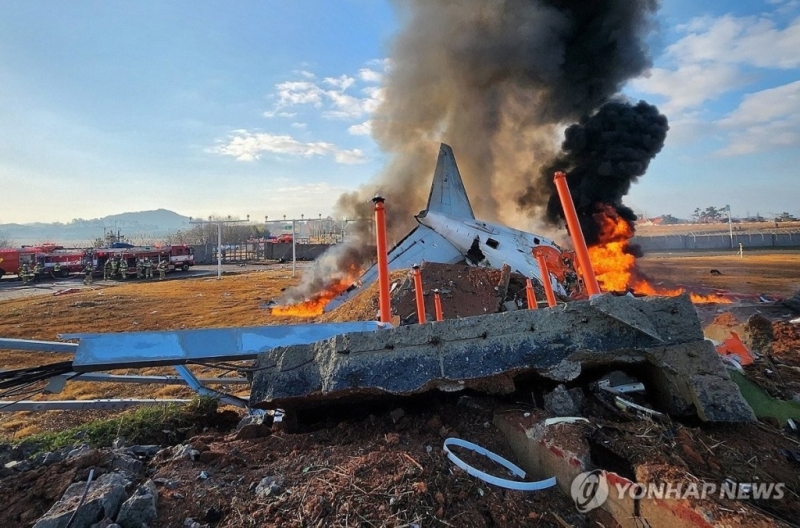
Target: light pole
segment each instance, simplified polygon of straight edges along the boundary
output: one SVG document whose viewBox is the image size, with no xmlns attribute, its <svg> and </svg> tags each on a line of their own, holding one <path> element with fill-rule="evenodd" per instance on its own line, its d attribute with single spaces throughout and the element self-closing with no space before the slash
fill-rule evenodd
<svg viewBox="0 0 800 528">
<path fill-rule="evenodd" d="M 729 204 L 726 204 L 726 207 L 728 215 L 729 232 L 731 248 L 733 248 L 733 241 L 732 226 L 731 213 L 731 209 Z"/>
<path fill-rule="evenodd" d="M 194 220 L 191 216 L 189 219 L 190 224 L 216 224 L 218 232 L 217 256 L 218 272 L 218 280 L 220 280 L 222 275 L 222 269 L 221 271 L 222 261 L 221 253 L 222 239 L 221 233 L 223 224 L 236 223 L 249 222 L 249 213 L 246 220 L 233 220 L 229 214 L 226 220 L 221 219 L 213 220 L 210 215 L 208 220 Z"/>
</svg>

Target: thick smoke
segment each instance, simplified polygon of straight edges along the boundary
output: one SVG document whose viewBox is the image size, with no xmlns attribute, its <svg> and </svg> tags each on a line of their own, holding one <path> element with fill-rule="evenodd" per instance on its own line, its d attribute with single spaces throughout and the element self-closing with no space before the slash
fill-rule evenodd
<svg viewBox="0 0 800 528">
<path fill-rule="evenodd" d="M 393 158 L 377 182 L 360 194 L 364 202 L 379 190 L 387 199 L 387 211 L 403 235 L 413 214 L 423 208 L 437 156 L 438 141 L 452 145 L 477 215 L 488 220 L 519 221 L 515 207 L 507 207 L 539 177 L 540 167 L 554 157 L 558 127 L 575 122 L 613 98 L 626 81 L 641 74 L 650 64 L 644 40 L 651 27 L 651 17 L 658 5 L 654 0 L 414 0 L 397 2 L 404 26 L 393 45 L 391 56 L 393 65 L 385 84 L 385 97 L 373 120 L 373 137 Z M 525 214 L 528 218 L 541 217 L 548 193 Z"/>
<path fill-rule="evenodd" d="M 622 203 L 622 198 L 628 193 L 631 184 L 636 182 L 646 171 L 650 162 L 663 147 L 668 129 L 667 118 L 658 112 L 656 107 L 641 100 L 636 106 L 623 102 L 611 102 L 606 104 L 596 113 L 567 128 L 561 154 L 554 161 L 543 168 L 540 180 L 529 187 L 529 191 L 519 199 L 519 203 L 524 206 L 531 200 L 537 200 L 542 194 L 542 188 L 550 189 L 546 213 L 548 221 L 555 223 L 563 219 L 563 212 L 553 181 L 553 172 L 560 170 L 567 173 L 567 180 L 584 234 L 589 245 L 598 242 L 599 226 L 595 221 L 594 215 L 598 212 L 598 203 L 613 206 L 617 213 L 633 227 L 636 216 L 633 211 Z"/>
<path fill-rule="evenodd" d="M 651 64 L 644 39 L 650 31 L 657 0 L 397 0 L 402 29 L 391 46 L 391 66 L 384 85 L 384 99 L 372 119 L 373 137 L 391 159 L 374 183 L 339 200 L 339 214 L 362 218 L 371 215 L 370 198 L 378 191 L 385 197 L 390 241 L 399 240 L 413 224 L 413 215 L 424 208 L 436 160 L 439 141 L 452 145 L 477 217 L 530 230 L 530 220 L 543 221 L 550 188 L 531 189 L 531 182 L 540 182 L 542 168 L 556 156 L 558 131 L 611 101 L 627 80 L 641 75 Z M 372 241 L 365 237 L 354 242 L 361 248 Z"/>
</svg>

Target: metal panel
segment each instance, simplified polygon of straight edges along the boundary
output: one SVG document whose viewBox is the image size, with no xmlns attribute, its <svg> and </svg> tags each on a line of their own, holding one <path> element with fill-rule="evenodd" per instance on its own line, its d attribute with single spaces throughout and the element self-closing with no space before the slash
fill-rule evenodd
<svg viewBox="0 0 800 528">
<path fill-rule="evenodd" d="M 235 360 L 252 359 L 262 352 L 268 351 L 275 347 L 311 343 L 344 333 L 374 331 L 388 326 L 377 322 L 359 322 L 230 328 L 149 332 L 90 334 L 71 334 L 59 335 L 61 339 L 80 339 L 73 364 L 74 372 L 85 372 L 120 368 L 183 364 L 194 361 Z"/>
<path fill-rule="evenodd" d="M 186 385 L 186 381 L 182 377 L 174 376 L 144 375 L 120 375 L 86 372 L 88 373 L 82 373 L 76 378 L 74 374 L 62 375 L 70 381 L 102 382 L 119 383 L 150 384 L 171 385 Z M 199 382 L 205 385 L 211 384 L 224 385 L 245 385 L 250 382 L 246 378 L 236 377 L 226 378 L 198 378 Z"/>
<path fill-rule="evenodd" d="M 79 344 L 47 341 L 29 340 L 7 338 L 0 338 L 0 349 L 46 352 L 69 353 L 75 353 Z"/>
<path fill-rule="evenodd" d="M 141 405 L 153 405 L 157 404 L 188 403 L 192 401 L 187 399 L 155 400 L 156 399 L 105 399 L 101 400 L 63 400 L 41 401 L 22 400 L 20 401 L 0 401 L 0 412 L 33 411 L 62 410 L 116 410 Z"/>
</svg>

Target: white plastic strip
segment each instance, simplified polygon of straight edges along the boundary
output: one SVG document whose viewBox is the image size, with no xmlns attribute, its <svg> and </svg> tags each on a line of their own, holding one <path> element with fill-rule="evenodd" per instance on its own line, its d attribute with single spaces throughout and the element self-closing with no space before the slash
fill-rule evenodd
<svg viewBox="0 0 800 528">
<path fill-rule="evenodd" d="M 516 481 L 500 478 L 481 471 L 467 464 L 450 451 L 449 446 L 458 446 L 468 449 L 486 457 L 509 470 L 516 476 L 520 478 L 525 478 L 525 471 L 504 458 L 473 443 L 456 438 L 447 438 L 444 443 L 444 449 L 451 461 L 469 474 L 490 484 L 509 489 L 524 491 L 535 491 L 545 489 L 556 485 L 556 478 L 552 477 L 541 481 L 527 482 Z"/>
<path fill-rule="evenodd" d="M 548 426 L 553 425 L 561 423 L 567 423 L 571 424 L 581 422 L 591 423 L 588 419 L 581 417 L 554 417 L 554 418 L 546 418 L 543 425 Z"/>
</svg>

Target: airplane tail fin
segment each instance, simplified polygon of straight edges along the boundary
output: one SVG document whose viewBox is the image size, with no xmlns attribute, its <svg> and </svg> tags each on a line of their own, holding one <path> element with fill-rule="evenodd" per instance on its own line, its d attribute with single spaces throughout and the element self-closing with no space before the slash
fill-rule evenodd
<svg viewBox="0 0 800 528">
<path fill-rule="evenodd" d="M 452 148 L 442 142 L 435 171 L 426 211 L 438 212 L 450 216 L 461 218 L 474 219 L 475 217 L 453 154 Z"/>
</svg>

